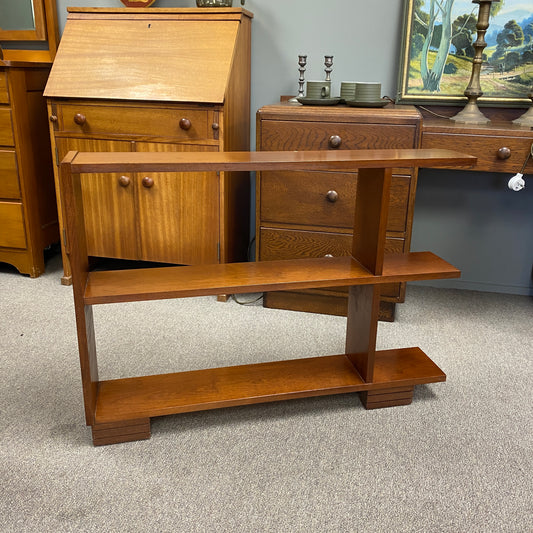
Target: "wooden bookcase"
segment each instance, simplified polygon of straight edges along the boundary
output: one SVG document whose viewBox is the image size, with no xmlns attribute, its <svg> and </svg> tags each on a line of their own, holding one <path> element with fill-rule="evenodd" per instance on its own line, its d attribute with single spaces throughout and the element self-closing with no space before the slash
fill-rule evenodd
<svg viewBox="0 0 533 533">
<path fill-rule="evenodd" d="M 312 151 L 306 152 L 154 153 L 91 153 L 69 152 L 59 167 L 67 230 L 65 245 L 72 266 L 73 288 L 86 420 L 92 428 L 94 445 L 108 444 L 150 438 L 150 417 L 200 410 L 347 392 L 360 392 L 365 408 L 377 408 L 411 403 L 414 385 L 445 381 L 445 374 L 418 347 L 375 351 L 381 284 L 415 280 L 459 277 L 460 271 L 430 252 L 385 255 L 386 226 L 393 167 L 472 166 L 477 158 L 445 150 L 408 150 Z M 158 172 L 177 173 L 223 171 L 233 172 L 278 170 L 297 171 L 315 170 L 352 171 L 356 169 L 358 174 L 353 247 L 349 256 L 334 258 L 316 258 L 110 271 L 90 271 L 86 240 L 81 181 L 81 176 L 94 174 L 110 176 L 117 172 Z M 303 289 L 349 285 L 346 349 L 344 354 L 204 370 L 99 381 L 92 308 L 98 304 L 234 293 Z"/>
</svg>

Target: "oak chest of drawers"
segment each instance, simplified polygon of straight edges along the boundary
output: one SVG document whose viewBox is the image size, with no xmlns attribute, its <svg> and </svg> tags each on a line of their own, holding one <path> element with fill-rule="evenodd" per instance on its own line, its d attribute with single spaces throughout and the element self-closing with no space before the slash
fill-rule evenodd
<svg viewBox="0 0 533 533">
<path fill-rule="evenodd" d="M 252 14 L 242 9 L 106 9 L 69 8 L 67 23 L 45 93 L 49 100 L 50 129 L 57 165 L 70 150 L 87 151 L 142 152 L 232 151 L 249 149 L 250 96 L 250 43 Z M 97 174 L 83 175 L 84 209 L 87 244 L 91 256 L 192 265 L 245 260 L 249 242 L 249 173 L 184 173 L 177 179 L 164 172 L 145 174 L 130 173 L 116 175 L 111 183 Z M 65 283 L 69 282 L 69 264 L 65 255 Z"/>
<path fill-rule="evenodd" d="M 357 175 L 334 172 L 264 172 L 257 173 L 256 190 L 256 258 L 261 261 L 309 257 L 338 256 L 349 255 L 351 248 Z M 257 114 L 257 150 L 317 150 L 418 148 L 420 143 L 421 121 L 418 111 L 412 106 L 388 106 L 383 109 L 368 109 L 339 106 L 331 107 L 298 106 L 286 103 L 262 107 Z M 394 170 L 391 198 L 388 213 L 386 252 L 409 252 L 417 174 L 416 168 L 399 168 Z M 264 306 L 341 315 L 346 313 L 346 291 L 337 289 L 265 293 Z M 405 284 L 391 284 L 383 286 L 381 294 L 381 319 L 393 320 L 395 303 L 404 301 Z"/>
<path fill-rule="evenodd" d="M 40 62 L 38 52 L 34 54 L 38 60 L 27 59 L 20 60 L 10 51 L 5 51 L 4 60 L 0 62 L 0 261 L 13 265 L 22 273 L 37 277 L 44 272 L 44 248 L 59 240 L 59 235 L 50 144 L 48 133 L 46 107 L 43 91 L 50 68 L 50 62 Z"/>
</svg>

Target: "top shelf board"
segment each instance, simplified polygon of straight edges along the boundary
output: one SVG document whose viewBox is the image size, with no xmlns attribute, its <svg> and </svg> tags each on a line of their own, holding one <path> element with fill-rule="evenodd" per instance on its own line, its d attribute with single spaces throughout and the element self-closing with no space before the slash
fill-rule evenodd
<svg viewBox="0 0 533 533">
<path fill-rule="evenodd" d="M 275 170 L 282 168 L 286 170 L 354 170 L 360 168 L 387 168 L 410 167 L 435 168 L 452 166 L 461 167 L 472 167 L 477 161 L 476 157 L 449 150 L 433 149 L 385 149 L 381 150 L 300 151 L 236 152 L 209 153 L 207 152 L 167 153 L 115 152 L 69 152 L 61 164 L 70 164 L 72 173 L 83 173 L 138 172 L 195 172 L 218 171 L 252 171 Z"/>
</svg>

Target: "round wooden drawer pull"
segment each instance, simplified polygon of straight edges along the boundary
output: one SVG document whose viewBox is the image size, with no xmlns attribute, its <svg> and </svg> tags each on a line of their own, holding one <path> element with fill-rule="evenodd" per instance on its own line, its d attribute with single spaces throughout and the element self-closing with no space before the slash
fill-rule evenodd
<svg viewBox="0 0 533 533">
<path fill-rule="evenodd" d="M 56 123 L 58 122 L 58 118 L 57 115 L 50 115 L 50 117 L 49 118 L 52 123 Z"/>
<path fill-rule="evenodd" d="M 335 149 L 340 147 L 342 143 L 342 140 L 340 136 L 336 135 L 332 135 L 329 139 L 328 143 L 330 147 Z"/>
<path fill-rule="evenodd" d="M 86 116 L 80 113 L 76 113 L 74 117 L 74 122 L 80 126 L 85 124 L 86 122 Z"/>
<path fill-rule="evenodd" d="M 497 154 L 497 158 L 501 160 L 503 160 L 508 159 L 511 155 L 511 149 L 507 147 L 502 147 L 498 149 Z"/>
<path fill-rule="evenodd" d="M 190 129 L 192 124 L 190 120 L 186 118 L 182 118 L 179 122 L 179 127 L 184 130 L 188 130 Z"/>
<path fill-rule="evenodd" d="M 339 195 L 336 190 L 331 190 L 326 194 L 326 198 L 329 202 L 334 203 L 338 200 L 339 196 Z"/>
<path fill-rule="evenodd" d="M 145 188 L 149 188 L 153 187 L 154 183 L 154 181 L 152 178 L 145 176 L 142 180 L 142 184 Z"/>
<path fill-rule="evenodd" d="M 129 177 L 127 176 L 120 176 L 118 179 L 119 185 L 123 187 L 127 187 L 130 183 L 131 181 Z"/>
</svg>

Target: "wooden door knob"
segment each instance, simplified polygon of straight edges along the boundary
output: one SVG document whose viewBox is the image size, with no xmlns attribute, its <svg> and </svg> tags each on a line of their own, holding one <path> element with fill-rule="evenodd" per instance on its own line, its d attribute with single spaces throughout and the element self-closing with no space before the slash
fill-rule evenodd
<svg viewBox="0 0 533 533">
<path fill-rule="evenodd" d="M 326 194 L 326 198 L 329 202 L 334 203 L 338 200 L 339 196 L 336 190 L 331 190 Z"/>
<path fill-rule="evenodd" d="M 85 124 L 86 122 L 86 116 L 80 113 L 76 113 L 74 117 L 74 122 L 80 126 Z"/>
<path fill-rule="evenodd" d="M 56 123 L 58 122 L 58 118 L 57 115 L 50 115 L 49 119 L 51 123 Z"/>
<path fill-rule="evenodd" d="M 497 158 L 501 160 L 503 160 L 508 159 L 511 155 L 511 149 L 507 147 L 502 147 L 498 149 L 497 154 Z"/>
<path fill-rule="evenodd" d="M 329 139 L 328 143 L 330 147 L 336 149 L 340 147 L 342 142 L 342 140 L 340 136 L 336 135 L 332 135 Z"/>
<path fill-rule="evenodd" d="M 179 122 L 179 127 L 184 130 L 188 130 L 190 129 L 192 124 L 190 120 L 186 118 L 181 118 Z"/>
<path fill-rule="evenodd" d="M 128 176 L 120 176 L 118 179 L 119 185 L 123 187 L 127 187 L 130 184 L 131 180 Z"/>
<path fill-rule="evenodd" d="M 154 183 L 154 181 L 152 178 L 145 176 L 142 180 L 142 184 L 145 188 L 149 188 L 153 187 Z"/>
</svg>

